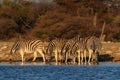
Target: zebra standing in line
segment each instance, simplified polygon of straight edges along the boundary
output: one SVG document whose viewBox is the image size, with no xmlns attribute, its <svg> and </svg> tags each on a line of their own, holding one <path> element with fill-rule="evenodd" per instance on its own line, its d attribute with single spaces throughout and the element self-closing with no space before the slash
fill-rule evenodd
<svg viewBox="0 0 120 80">
<path fill-rule="evenodd" d="M 40 53 L 40 54 L 43 58 L 44 63 L 46 61 L 44 52 L 45 50 L 44 49 L 45 47 L 44 42 L 43 42 L 40 40 L 19 40 L 15 42 L 11 49 L 11 50 L 10 54 L 11 52 L 10 60 L 12 60 L 13 56 L 16 52 L 17 51 L 20 53 L 22 60 L 23 63 L 25 60 L 24 55 L 27 53 L 33 53 L 34 57 L 32 61 L 35 61 L 37 56 L 37 52 Z"/>
<path fill-rule="evenodd" d="M 63 59 L 63 55 L 61 54 L 61 50 L 63 46 L 65 41 L 62 39 L 57 38 L 51 41 L 50 42 L 48 46 L 47 53 L 52 56 L 52 53 L 55 57 L 56 63 L 58 63 L 58 59 L 62 60 Z"/>
<path fill-rule="evenodd" d="M 94 36 L 92 36 L 86 40 L 86 48 L 89 54 L 89 57 L 88 62 L 92 61 L 93 63 L 93 61 L 98 62 L 98 52 L 101 50 L 102 46 L 100 39 Z"/>
<path fill-rule="evenodd" d="M 84 38 L 81 38 L 79 41 L 75 42 L 75 43 L 72 48 L 72 50 L 73 62 L 75 65 L 76 56 L 78 60 L 78 64 L 83 63 L 83 59 L 85 59 L 85 64 L 86 62 L 86 53 L 84 52 L 85 50 L 85 42 Z"/>
<path fill-rule="evenodd" d="M 62 49 L 62 53 L 65 57 L 65 63 L 67 63 L 68 58 L 72 58 L 71 54 L 72 48 L 76 41 L 77 42 L 81 40 L 81 39 L 80 35 L 78 35 L 73 38 L 68 40 L 64 45 Z"/>
<path fill-rule="evenodd" d="M 70 56 L 72 48 L 73 44 L 74 46 L 75 41 L 71 39 L 69 39 L 64 45 L 61 51 L 61 52 L 65 57 L 65 63 L 67 63 L 68 58 L 72 57 Z"/>
</svg>

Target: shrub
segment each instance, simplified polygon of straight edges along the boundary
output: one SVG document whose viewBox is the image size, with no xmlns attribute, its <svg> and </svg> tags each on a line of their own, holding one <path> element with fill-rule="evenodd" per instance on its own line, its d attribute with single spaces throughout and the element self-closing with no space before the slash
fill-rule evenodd
<svg viewBox="0 0 120 80">
<path fill-rule="evenodd" d="M 17 33 L 16 29 L 17 31 L 18 26 L 13 20 L 9 19 L 3 19 L 5 18 L 1 19 L 0 20 L 0 38 L 4 40 L 5 39 L 9 39 L 15 37 L 16 37 Z M 7 23 L 7 24 L 6 25 L 6 23 Z"/>
<path fill-rule="evenodd" d="M 113 38 L 116 40 L 120 41 L 120 29 L 119 31 L 114 34 L 113 33 Z"/>
</svg>

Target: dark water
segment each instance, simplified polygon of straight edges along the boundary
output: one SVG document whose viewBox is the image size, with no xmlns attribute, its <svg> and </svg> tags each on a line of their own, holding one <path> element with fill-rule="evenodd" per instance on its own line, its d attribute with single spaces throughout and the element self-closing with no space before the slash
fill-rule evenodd
<svg viewBox="0 0 120 80">
<path fill-rule="evenodd" d="M 5 62 L 1 63 L 0 64 L 0 80 L 120 80 L 120 63 L 100 63 L 99 65 L 85 66 L 81 65 L 83 66 L 71 65 L 67 66 L 67 65 L 58 66 L 54 65 L 48 65 L 40 63 L 32 64 L 34 63 L 27 63 L 24 65 L 20 65 L 20 63 L 10 64 L 6 62 L 4 63 Z"/>
</svg>

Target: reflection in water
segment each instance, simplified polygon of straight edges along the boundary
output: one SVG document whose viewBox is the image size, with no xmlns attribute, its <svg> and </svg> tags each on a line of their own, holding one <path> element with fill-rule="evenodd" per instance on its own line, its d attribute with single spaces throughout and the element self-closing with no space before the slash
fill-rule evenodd
<svg viewBox="0 0 120 80">
<path fill-rule="evenodd" d="M 54 62 L 47 63 L 43 62 L 23 62 L 25 63 L 19 62 L 11 62 L 13 63 L 9 62 L 0 62 L 0 66 L 10 66 L 8 65 L 15 66 L 97 66 L 95 65 L 100 66 L 105 66 L 103 65 L 108 66 L 120 66 L 120 63 L 118 62 L 112 63 L 114 62 L 99 62 L 99 64 L 95 63 L 97 64 L 91 62 L 89 63 L 83 63 L 77 64 L 73 64 L 69 62 L 67 64 L 63 63 L 57 63 L 57 64 Z"/>
<path fill-rule="evenodd" d="M 6 64 L 15 65 L 21 65 L 22 66 L 27 65 L 25 66 L 29 65 L 27 66 L 32 65 L 50 65 L 48 63 L 42 62 L 14 62 L 10 63 L 12 62 L 6 63 L 5 62 L 2 64 Z"/>
<path fill-rule="evenodd" d="M 36 65 L 34 66 L 41 65 L 49 65 L 62 66 L 62 65 L 67 66 L 72 66 L 70 65 L 77 66 L 87 66 L 100 65 L 97 63 L 91 62 L 87 63 L 89 62 L 85 63 L 83 62 L 76 64 L 78 63 L 67 62 L 69 63 L 65 63 L 57 62 L 59 63 L 53 62 L 48 63 L 44 62 L 11 62 L 5 63 L 4 61 L 3 65 L 4 64 L 8 65 L 6 64 L 13 65 L 18 65 L 25 66 L 29 65 L 27 66 L 32 65 Z"/>
<path fill-rule="evenodd" d="M 19 64 L 23 66 L 24 65 L 37 65 L 35 66 L 40 65 L 49 65 L 47 63 L 43 62 L 22 62 Z"/>
</svg>

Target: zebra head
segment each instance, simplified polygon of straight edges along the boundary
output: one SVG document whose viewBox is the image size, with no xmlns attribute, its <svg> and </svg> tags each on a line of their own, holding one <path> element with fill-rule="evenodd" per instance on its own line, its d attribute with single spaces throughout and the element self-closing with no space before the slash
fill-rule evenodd
<svg viewBox="0 0 120 80">
<path fill-rule="evenodd" d="M 16 51 L 17 50 L 12 50 L 11 48 L 10 55 L 10 59 L 8 60 L 12 61 L 13 59 L 13 55 Z"/>
<path fill-rule="evenodd" d="M 46 54 L 45 52 L 45 57 L 48 62 L 49 62 L 53 59 L 52 58 L 50 54 Z"/>
<path fill-rule="evenodd" d="M 13 60 L 13 56 L 19 48 L 20 44 L 20 41 L 16 41 L 13 45 L 10 51 L 10 59 L 8 60 L 12 61 Z"/>
</svg>

